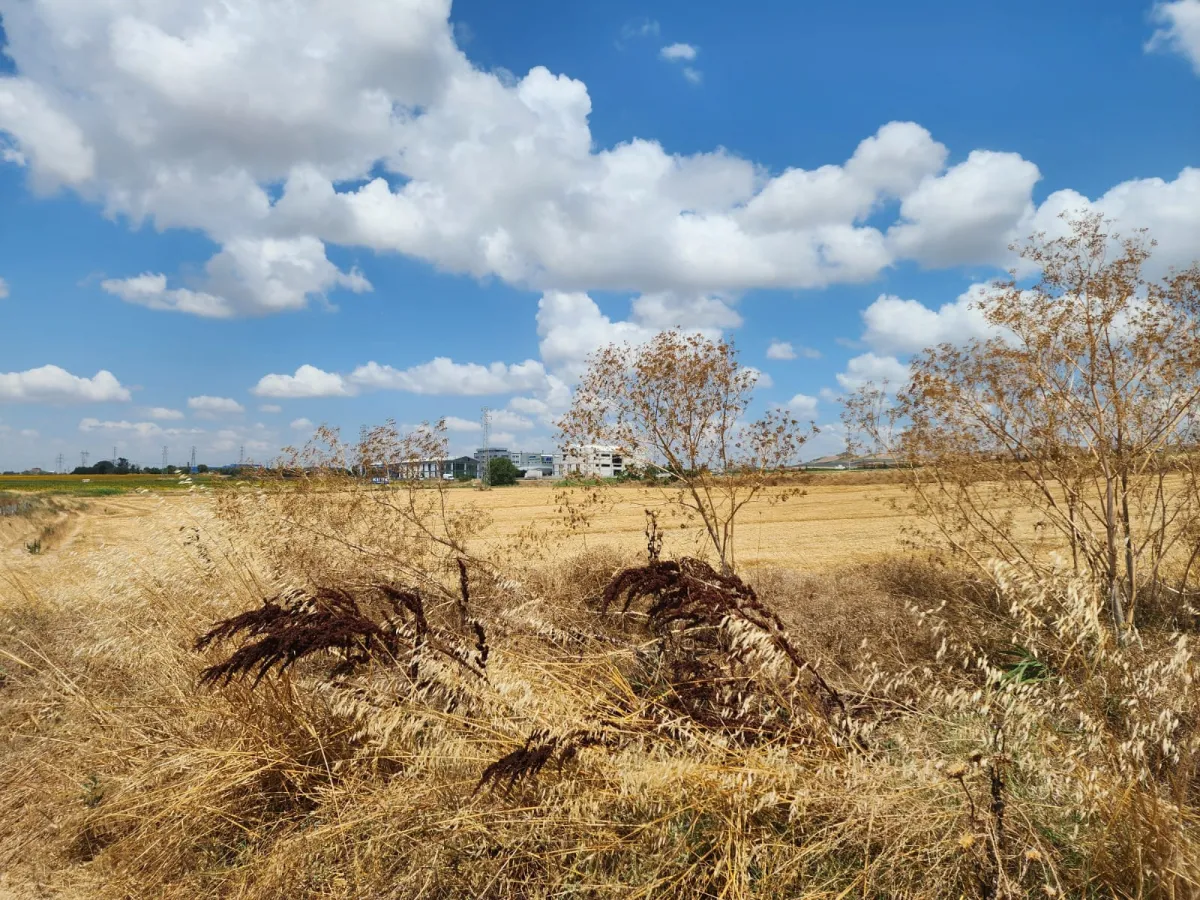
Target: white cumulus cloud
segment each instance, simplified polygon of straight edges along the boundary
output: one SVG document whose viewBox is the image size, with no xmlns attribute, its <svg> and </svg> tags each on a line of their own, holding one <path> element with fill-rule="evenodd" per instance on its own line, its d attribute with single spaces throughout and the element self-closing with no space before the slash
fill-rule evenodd
<svg viewBox="0 0 1200 900">
<path fill-rule="evenodd" d="M 862 314 L 866 329 L 862 338 L 871 348 L 884 354 L 911 354 L 943 343 L 962 344 L 974 338 L 985 338 L 994 333 L 976 305 L 989 291 L 989 285 L 975 284 L 953 301 L 934 310 L 915 300 L 903 299 L 893 295 L 880 295 Z"/>
<path fill-rule="evenodd" d="M 769 388 L 774 386 L 774 380 L 769 374 L 752 366 L 744 366 L 745 371 L 754 378 L 754 385 L 758 388 Z"/>
<path fill-rule="evenodd" d="M 1160 2 L 1155 5 L 1152 12 L 1153 19 L 1159 25 L 1147 44 L 1147 50 L 1165 50 L 1179 54 L 1190 62 L 1197 75 L 1200 75 L 1200 0 L 1171 0 L 1171 2 Z"/>
<path fill-rule="evenodd" d="M 0 129 L 12 144 L 3 157 L 46 185 L 66 185 L 117 219 L 202 232 L 219 248 L 194 280 L 156 271 L 117 273 L 103 288 L 131 303 L 215 318 L 294 310 L 332 290 L 369 291 L 367 278 L 330 262 L 328 244 L 407 254 L 453 272 L 492 277 L 535 290 L 718 293 L 772 287 L 805 288 L 872 279 L 905 251 L 935 262 L 940 237 L 950 231 L 956 260 L 977 250 L 990 257 L 1008 222 L 1006 214 L 1026 176 L 993 168 L 966 174 L 1006 181 L 1000 208 L 955 209 L 949 227 L 937 221 L 947 199 L 921 182 L 945 174 L 952 195 L 972 179 L 944 170 L 946 150 L 915 122 L 885 123 L 843 163 L 775 174 L 724 149 L 679 155 L 653 140 L 630 139 L 598 146 L 589 127 L 592 100 L 584 83 L 537 65 L 519 77 L 476 69 L 456 44 L 448 0 L 359 0 L 343 3 L 230 3 L 225 0 L 109 0 L 82 6 L 73 0 L 43 0 L 5 7 L 5 28 L 15 73 L 0 78 Z M 890 239 L 867 217 L 901 202 L 905 229 Z M 697 47 L 679 42 L 660 49 L 681 67 L 696 60 Z M 625 30 L 629 37 L 655 33 L 651 20 L 638 20 Z"/>
<path fill-rule="evenodd" d="M 846 371 L 837 375 L 837 381 L 845 391 L 854 391 L 870 382 L 881 388 L 886 384 L 888 389 L 893 391 L 907 383 L 910 374 L 909 367 L 892 356 L 881 356 L 871 352 L 849 359 Z"/>
<path fill-rule="evenodd" d="M 82 419 L 78 428 L 82 432 L 108 432 L 127 433 L 141 438 L 171 436 L 200 435 L 206 433 L 201 429 L 165 428 L 156 422 L 136 422 L 124 420 L 114 421 L 104 421 L 91 417 Z"/>
<path fill-rule="evenodd" d="M 403 370 L 372 361 L 355 369 L 349 376 L 350 383 L 365 388 L 395 390 L 418 394 L 439 395 L 481 395 L 511 393 L 545 388 L 548 378 L 542 363 L 532 360 L 514 364 L 495 362 L 487 366 L 475 363 L 457 363 L 447 357 L 438 357 L 430 361 Z"/>
<path fill-rule="evenodd" d="M 766 353 L 767 359 L 778 360 L 791 360 L 795 359 L 797 355 L 791 343 L 776 340 L 771 342 L 767 349 Z"/>
<path fill-rule="evenodd" d="M 916 260 L 927 267 L 941 267 L 977 263 L 1002 263 L 1008 258 L 1008 245 L 1019 236 L 1019 227 L 1033 214 L 1032 189 L 1041 176 L 1037 166 L 1014 153 L 973 151 L 966 160 L 938 176 L 925 178 L 902 200 L 900 208 L 901 221 L 888 230 L 888 240 L 898 257 Z"/>
<path fill-rule="evenodd" d="M 529 430 L 535 427 L 535 423 L 527 417 L 511 410 L 497 409 L 489 412 L 490 422 L 492 426 L 511 431 Z"/>
<path fill-rule="evenodd" d="M 371 290 L 371 284 L 357 270 L 345 274 L 327 260 L 323 243 L 309 235 L 287 239 L 239 239 L 231 241 L 207 263 L 203 289 L 169 288 L 166 275 L 149 273 L 124 279 L 106 279 L 101 284 L 103 289 L 127 302 L 159 310 L 169 310 L 213 318 L 227 318 L 239 315 L 272 313 L 304 308 L 311 296 L 322 296 L 330 289 L 340 287 L 359 293 Z"/>
<path fill-rule="evenodd" d="M 1200 168 L 1190 167 L 1182 170 L 1173 181 L 1157 178 L 1135 179 L 1118 184 L 1094 200 L 1072 190 L 1061 190 L 1050 194 L 1020 231 L 1021 238 L 1035 231 L 1044 231 L 1051 237 L 1066 235 L 1067 227 L 1060 213 L 1095 212 L 1112 221 L 1113 232 L 1139 227 L 1146 227 L 1158 243 L 1145 271 L 1152 277 L 1165 275 L 1170 268 L 1188 266 L 1195 260 L 1200 242 Z"/>
<path fill-rule="evenodd" d="M 446 430 L 450 432 L 461 432 L 470 433 L 482 431 L 482 425 L 480 421 L 470 420 L 455 416 L 448 416 L 443 419 Z"/>
<path fill-rule="evenodd" d="M 2 278 L 0 278 L 0 300 L 5 299 L 9 296 L 9 287 L 6 281 Z"/>
<path fill-rule="evenodd" d="M 115 376 L 107 370 L 101 370 L 90 378 L 77 376 L 55 365 L 48 365 L 20 372 L 0 373 L 0 402 L 20 402 L 58 404 L 116 402 L 125 402 L 131 399 L 130 391 L 121 385 Z"/>
<path fill-rule="evenodd" d="M 314 423 L 306 418 L 302 417 L 294 420 L 290 423 L 289 427 L 298 431 L 311 431 L 314 427 Z"/>
<path fill-rule="evenodd" d="M 797 393 L 784 406 L 794 415 L 800 417 L 810 417 L 815 416 L 818 405 L 818 398 L 801 393 Z"/>
<path fill-rule="evenodd" d="M 1035 210 L 1036 164 L 1004 149 L 954 148 L 962 161 L 947 169 L 948 150 L 917 122 L 886 122 L 860 142 L 849 159 L 774 171 L 725 149 L 680 154 L 656 141 L 629 137 L 604 146 L 591 132 L 592 99 L 584 82 L 538 65 L 518 75 L 476 68 L 456 43 L 448 0 L 348 0 L 342 3 L 234 2 L 227 0 L 41 0 L 3 5 L 11 74 L 0 75 L 0 164 L 24 167 L 36 189 L 68 188 L 118 222 L 203 233 L 218 247 L 194 278 L 142 265 L 103 280 L 103 289 L 126 302 L 205 317 L 258 315 L 298 309 L 335 291 L 369 291 L 366 275 L 330 261 L 331 245 L 403 254 L 447 270 L 565 297 L 607 290 L 719 299 L 757 288 L 803 289 L 867 281 L 907 259 L 928 267 L 1009 262 L 1005 247 L 1079 194 L 1060 192 Z M 1190 169 L 1173 181 L 1136 180 L 1112 187 L 1093 206 L 1118 213 L 1117 227 L 1147 225 L 1174 255 L 1197 245 L 1200 217 Z M 1200 0 L 1170 0 L 1153 7 L 1158 31 L 1150 43 L 1198 59 Z M 677 43 L 659 49 L 687 78 L 700 79 L 695 45 Z M 543 360 L 555 375 L 569 367 L 569 334 L 542 338 L 565 367 Z M 627 22 L 624 37 L 657 35 L 656 22 Z M 354 392 L 343 382 L 334 395 Z"/>
<path fill-rule="evenodd" d="M 717 296 L 666 292 L 640 295 L 632 301 L 629 320 L 611 320 L 588 294 L 552 291 L 544 293 L 539 303 L 537 322 L 542 360 L 550 370 L 565 379 L 573 379 L 582 372 L 588 355 L 607 344 L 642 344 L 662 330 L 673 328 L 700 333 L 712 339 L 721 337 L 725 329 L 738 327 L 743 321 L 727 300 Z"/>
<path fill-rule="evenodd" d="M 194 411 L 212 414 L 235 414 L 244 412 L 244 407 L 234 399 L 203 395 L 189 398 L 187 402 L 188 407 Z"/>
<path fill-rule="evenodd" d="M 695 60 L 698 54 L 698 48 L 690 44 L 678 42 L 662 47 L 660 54 L 663 59 L 670 61 L 690 61 Z"/>
<path fill-rule="evenodd" d="M 157 420 L 180 420 L 184 418 L 184 414 L 182 411 L 163 407 L 153 407 L 145 410 L 144 414 L 149 418 Z"/>
<path fill-rule="evenodd" d="M 255 396 L 277 398 L 351 397 L 357 390 L 339 374 L 324 371 L 311 365 L 306 364 L 299 366 L 294 375 L 278 374 L 269 374 L 262 377 L 252 391 Z"/>
</svg>

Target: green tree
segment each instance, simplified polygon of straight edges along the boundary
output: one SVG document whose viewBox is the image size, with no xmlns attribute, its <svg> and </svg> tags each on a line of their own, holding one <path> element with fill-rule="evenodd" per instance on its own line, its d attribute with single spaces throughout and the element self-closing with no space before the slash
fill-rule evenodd
<svg viewBox="0 0 1200 900">
<path fill-rule="evenodd" d="M 509 459 L 504 457 L 490 459 L 487 472 L 489 484 L 493 486 L 507 486 L 516 484 L 520 473 L 515 464 Z"/>
</svg>

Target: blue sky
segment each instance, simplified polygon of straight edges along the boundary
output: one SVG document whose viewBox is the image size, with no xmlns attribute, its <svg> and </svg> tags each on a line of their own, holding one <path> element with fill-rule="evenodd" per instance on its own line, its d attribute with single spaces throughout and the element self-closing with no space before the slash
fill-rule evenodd
<svg viewBox="0 0 1200 900">
<path fill-rule="evenodd" d="M 383 0 L 282 4 L 251 0 L 119 0 L 83 7 L 71 0 L 0 0 L 0 469 L 53 466 L 57 454 L 158 462 L 163 444 L 182 462 L 194 444 L 202 462 L 271 457 L 324 421 L 353 434 L 361 424 L 449 418 L 453 448 L 471 450 L 481 405 L 494 408 L 497 439 L 526 450 L 545 448 L 587 353 L 609 340 L 640 340 L 671 325 L 734 337 L 746 362 L 765 373 L 757 402 L 785 405 L 826 427 L 810 454 L 840 449 L 837 396 L 866 378 L 903 378 L 906 357 L 926 344 L 982 334 L 969 300 L 1012 262 L 1007 244 L 1035 230 L 1056 231 L 1061 210 L 1097 209 L 1125 228 L 1148 227 L 1160 241 L 1159 266 L 1188 264 L 1200 245 L 1200 0 L 1009 2 L 606 2 Z"/>
</svg>

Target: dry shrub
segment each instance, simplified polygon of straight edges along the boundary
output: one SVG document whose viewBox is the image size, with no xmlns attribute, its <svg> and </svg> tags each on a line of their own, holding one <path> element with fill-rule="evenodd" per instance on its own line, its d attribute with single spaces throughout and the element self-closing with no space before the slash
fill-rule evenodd
<svg viewBox="0 0 1200 900">
<path fill-rule="evenodd" d="M 15 493 L 0 491 L 0 518 L 23 517 L 29 515 L 42 506 L 43 502 L 41 498 L 33 497 Z"/>
<path fill-rule="evenodd" d="M 611 548 L 601 547 L 593 550 L 568 556 L 552 565 L 539 567 L 524 574 L 523 583 L 530 593 L 544 598 L 556 608 L 567 610 L 577 616 L 587 601 L 600 596 L 615 574 L 628 566 L 631 562 L 630 558 Z"/>
<path fill-rule="evenodd" d="M 810 740 L 815 734 L 834 743 L 849 737 L 847 711 L 840 695 L 793 645 L 779 617 L 759 600 L 754 590 L 735 574 L 721 574 L 702 561 L 690 558 L 666 561 L 655 558 L 655 537 L 651 536 L 652 558 L 647 565 L 622 570 L 614 577 L 600 598 L 599 610 L 602 615 L 617 607 L 626 618 L 635 618 L 656 641 L 642 652 L 642 692 L 663 697 L 663 705 L 701 725 L 748 740 Z M 645 611 L 634 609 L 639 601 L 646 603 Z"/>
</svg>

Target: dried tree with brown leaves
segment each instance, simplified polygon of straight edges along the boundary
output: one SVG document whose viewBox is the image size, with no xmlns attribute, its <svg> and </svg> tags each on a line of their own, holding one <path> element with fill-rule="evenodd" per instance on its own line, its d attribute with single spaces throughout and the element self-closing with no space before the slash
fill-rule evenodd
<svg viewBox="0 0 1200 900">
<path fill-rule="evenodd" d="M 1200 482 L 1196 441 L 1200 398 L 1200 264 L 1152 281 L 1144 273 L 1155 246 L 1142 232 L 1123 240 L 1097 215 L 1066 217 L 1068 233 L 1053 239 L 1037 233 L 1019 248 L 1022 258 L 1041 273 L 1036 283 L 1023 287 L 1015 273 L 983 296 L 977 306 L 994 335 L 962 346 L 944 345 L 927 349 L 911 360 L 912 377 L 891 402 L 883 389 L 869 385 L 847 405 L 847 426 L 909 465 L 917 502 L 946 542 L 981 565 L 995 556 L 1041 572 L 1051 548 L 1069 552 L 1075 571 L 1088 571 L 1104 589 L 1118 635 L 1135 622 L 1140 592 L 1185 590 L 1199 551 Z"/>
<path fill-rule="evenodd" d="M 567 454 L 590 445 L 611 445 L 643 463 L 667 494 L 667 499 L 698 519 L 724 573 L 732 572 L 735 561 L 735 525 L 744 506 L 764 491 L 769 475 L 797 461 L 799 450 L 812 431 L 782 409 L 770 410 L 754 422 L 746 419 L 759 373 L 740 364 L 733 344 L 669 329 L 641 346 L 611 345 L 594 352 L 574 396 L 572 407 L 560 422 L 561 444 Z M 771 496 L 780 500 L 794 493 L 785 490 Z"/>
</svg>

